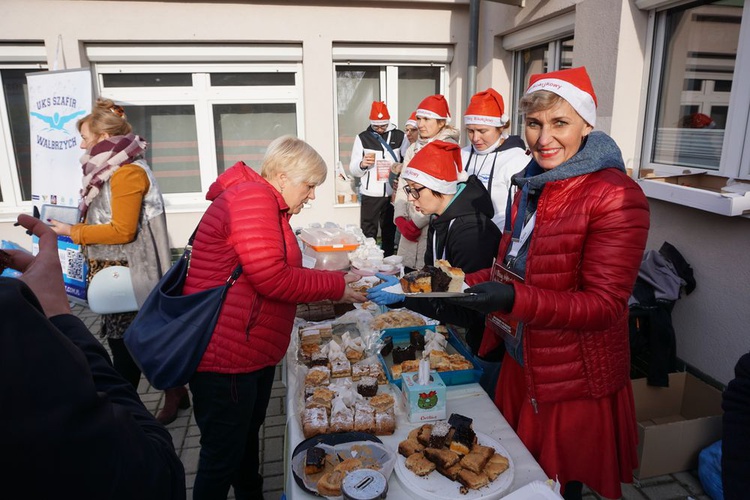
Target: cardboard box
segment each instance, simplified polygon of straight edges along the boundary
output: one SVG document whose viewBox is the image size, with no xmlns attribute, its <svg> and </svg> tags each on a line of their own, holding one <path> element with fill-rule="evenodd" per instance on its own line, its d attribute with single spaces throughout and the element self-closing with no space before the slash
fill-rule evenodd
<svg viewBox="0 0 750 500">
<path fill-rule="evenodd" d="M 698 465 L 698 455 L 702 449 L 721 438 L 722 392 L 685 372 L 669 374 L 669 388 L 647 386 L 646 378 L 632 380 L 636 414 L 639 433 L 639 466 L 634 475 L 639 479 L 696 469 Z"/>
<path fill-rule="evenodd" d="M 418 385 L 418 373 L 414 372 L 402 374 L 402 394 L 408 414 L 408 418 L 409 422 L 425 422 L 446 419 L 446 386 L 437 371 L 430 371 L 430 382 L 425 385 Z"/>
</svg>

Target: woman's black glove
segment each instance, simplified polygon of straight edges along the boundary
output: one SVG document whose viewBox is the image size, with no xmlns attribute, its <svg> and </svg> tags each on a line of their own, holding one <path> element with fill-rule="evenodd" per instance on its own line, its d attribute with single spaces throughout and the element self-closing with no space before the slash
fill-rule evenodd
<svg viewBox="0 0 750 500">
<path fill-rule="evenodd" d="M 485 282 L 472 287 L 468 288 L 463 292 L 475 294 L 455 297 L 445 299 L 450 303 L 475 310 L 486 314 L 497 311 L 502 312 L 507 312 L 511 310 L 513 306 L 515 295 L 514 286 L 497 282 Z"/>
</svg>

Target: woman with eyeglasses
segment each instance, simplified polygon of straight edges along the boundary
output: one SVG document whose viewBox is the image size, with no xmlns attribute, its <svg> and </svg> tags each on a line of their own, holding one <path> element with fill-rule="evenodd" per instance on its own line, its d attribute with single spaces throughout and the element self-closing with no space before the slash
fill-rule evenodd
<svg viewBox="0 0 750 500">
<path fill-rule="evenodd" d="M 415 210 L 414 206 L 409 202 L 404 192 L 405 180 L 400 177 L 395 195 L 394 208 L 394 222 L 401 234 L 397 255 L 403 256 L 403 264 L 407 271 L 423 267 L 425 262 L 425 253 L 427 249 L 427 236 L 429 220 L 428 216 Z M 403 169 L 407 168 L 412 158 L 426 145 L 436 140 L 458 143 L 459 131 L 450 125 L 450 113 L 447 102 L 443 95 L 433 95 L 425 98 L 419 105 L 415 113 L 419 135 L 418 139 L 410 146 L 405 155 L 403 163 Z"/>
<path fill-rule="evenodd" d="M 472 174 L 466 180 L 466 173 L 462 172 L 461 151 L 457 144 L 440 141 L 434 141 L 422 148 L 403 171 L 401 177 L 406 184 L 402 190 L 417 212 L 431 217 L 428 233 L 425 257 L 425 263 L 432 266 L 436 260 L 445 259 L 468 274 L 491 266 L 501 240 L 501 230 L 492 222 L 493 210 L 492 199 L 478 178 Z M 381 305 L 394 305 L 407 308 L 444 322 L 467 328 L 467 341 L 474 352 L 478 348 L 484 328 L 484 315 L 464 308 L 407 297 L 381 290 L 399 282 L 395 277 L 379 275 L 386 283 L 371 290 L 368 298 Z M 492 395 L 499 366 L 493 371 L 487 371 L 487 376 L 481 379 L 480 384 Z"/>
</svg>

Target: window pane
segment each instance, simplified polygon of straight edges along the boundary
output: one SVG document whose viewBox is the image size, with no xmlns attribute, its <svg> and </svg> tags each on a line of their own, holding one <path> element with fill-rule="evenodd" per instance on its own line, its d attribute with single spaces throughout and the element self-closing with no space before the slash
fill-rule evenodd
<svg viewBox="0 0 750 500">
<path fill-rule="evenodd" d="M 20 183 L 21 194 L 24 201 L 31 200 L 31 172 L 29 115 L 28 102 L 28 92 L 26 74 L 31 71 L 22 69 L 7 69 L 1 70 L 3 86 L 3 92 L 7 108 L 16 166 Z M 0 201 L 2 201 L 0 193 Z"/>
<path fill-rule="evenodd" d="M 295 86 L 295 73 L 285 73 L 275 72 L 273 73 L 212 73 L 210 76 L 212 86 Z"/>
<path fill-rule="evenodd" d="M 381 100 L 380 91 L 380 67 L 370 67 L 338 66 L 336 72 L 339 158 L 347 173 L 351 155 L 354 138 L 369 126 L 369 114 L 372 102 Z"/>
<path fill-rule="evenodd" d="M 146 158 L 163 193 L 201 192 L 200 171 L 195 114 L 195 108 L 191 105 L 130 106 L 126 107 L 127 119 L 133 126 L 134 133 L 144 138 L 149 144 Z"/>
<path fill-rule="evenodd" d="M 569 69 L 573 67 L 573 54 L 574 40 L 571 36 L 571 38 L 565 39 L 561 41 L 560 60 L 558 66 L 559 69 Z"/>
<path fill-rule="evenodd" d="M 283 135 L 297 135 L 296 104 L 288 104 L 240 104 L 214 105 L 213 109 L 217 162 L 219 173 L 230 167 L 238 161 L 243 161 L 259 172 L 262 158 L 269 143 L 274 139 Z"/>
<path fill-rule="evenodd" d="M 422 100 L 427 96 L 440 93 L 440 67 L 398 67 L 398 90 L 399 94 L 398 99 L 399 106 L 398 113 L 398 122 L 392 115 L 392 121 L 401 129 L 403 129 L 404 123 Z M 393 116 L 393 110 L 391 112 Z"/>
<path fill-rule="evenodd" d="M 192 86 L 192 75 L 187 73 L 141 74 L 125 73 L 119 74 L 103 74 L 103 87 L 187 87 Z"/>
<path fill-rule="evenodd" d="M 729 96 L 727 85 L 733 79 L 743 2 L 714 1 L 687 8 L 676 8 L 667 12 L 663 66 L 657 104 L 657 114 L 654 135 L 654 146 L 651 157 L 652 161 L 673 165 L 714 169 L 719 169 Z"/>
</svg>

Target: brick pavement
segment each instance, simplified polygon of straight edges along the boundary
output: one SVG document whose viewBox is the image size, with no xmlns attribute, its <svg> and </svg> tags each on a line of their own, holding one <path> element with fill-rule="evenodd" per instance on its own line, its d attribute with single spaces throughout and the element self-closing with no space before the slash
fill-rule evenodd
<svg viewBox="0 0 750 500">
<path fill-rule="evenodd" d="M 280 364 L 277 368 L 266 420 L 261 432 L 261 443 L 260 448 L 265 500 L 278 500 L 282 496 L 284 484 L 284 468 L 283 455 L 286 418 L 285 408 L 286 400 L 286 390 L 282 380 L 282 368 Z M 632 484 L 623 485 L 623 500 L 711 500 L 703 491 L 697 475 L 697 470 L 656 477 Z M 175 448 L 185 467 L 188 500 L 192 500 L 192 488 L 198 463 L 200 434 L 191 409 L 180 410 L 177 419 L 167 427 L 172 437 Z M 163 403 L 163 393 L 151 387 L 143 377 L 139 386 L 139 393 L 146 408 L 155 414 Z M 96 334 L 98 330 L 98 316 L 82 306 L 75 306 L 72 312 L 82 319 L 89 329 Z M 601 496 L 585 488 L 583 500 L 604 500 Z M 229 498 L 235 498 L 231 492 Z"/>
</svg>

